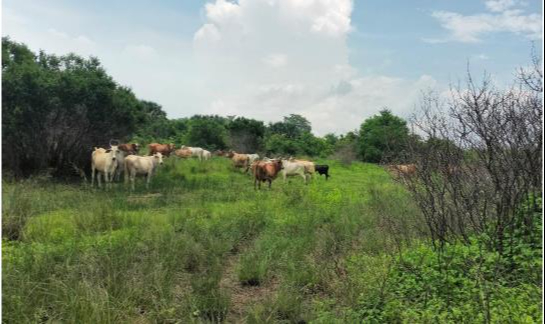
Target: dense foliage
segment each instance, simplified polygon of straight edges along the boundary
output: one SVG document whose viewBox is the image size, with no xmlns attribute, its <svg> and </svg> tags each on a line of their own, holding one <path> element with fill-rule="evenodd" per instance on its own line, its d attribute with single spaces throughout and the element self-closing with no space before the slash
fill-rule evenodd
<svg viewBox="0 0 545 324">
<path fill-rule="evenodd" d="M 62 56 L 50 55 L 40 52 L 37 56 L 24 45 L 2 38 L 2 161 L 4 169 L 18 176 L 25 176 L 51 167 L 56 172 L 71 170 L 71 165 L 87 166 L 92 147 L 106 145 L 111 138 L 124 139 L 131 135 L 139 123 L 144 122 L 143 106 L 129 89 L 118 85 L 106 73 L 96 58 L 85 59 L 72 54 Z"/>
<path fill-rule="evenodd" d="M 388 110 L 382 110 L 379 114 L 367 119 L 361 126 L 358 141 L 358 145 L 359 153 L 363 161 L 376 163 L 383 162 L 388 162 L 397 159 L 399 155 L 403 150 L 407 141 L 409 135 L 409 131 L 405 121 L 394 115 Z"/>
<path fill-rule="evenodd" d="M 158 103 L 137 99 L 130 89 L 117 84 L 106 72 L 97 58 L 86 59 L 74 54 L 59 56 L 43 53 L 35 54 L 22 44 L 3 37 L 2 42 L 3 160 L 4 170 L 19 178 L 45 171 L 59 175 L 68 175 L 75 169 L 88 170 L 90 153 L 94 147 L 107 146 L 110 140 L 135 141 L 145 145 L 152 142 L 173 143 L 177 145 L 199 146 L 209 150 L 230 149 L 244 153 L 259 153 L 272 156 L 286 156 L 333 157 L 347 163 L 360 159 L 377 163 L 389 152 L 397 150 L 406 133 L 405 122 L 385 110 L 362 125 L 361 136 L 353 132 L 338 136 L 329 134 L 322 138 L 313 135 L 311 124 L 305 117 L 295 114 L 283 117 L 282 121 L 266 124 L 261 121 L 240 116 L 196 115 L 188 118 L 170 119 Z"/>
</svg>

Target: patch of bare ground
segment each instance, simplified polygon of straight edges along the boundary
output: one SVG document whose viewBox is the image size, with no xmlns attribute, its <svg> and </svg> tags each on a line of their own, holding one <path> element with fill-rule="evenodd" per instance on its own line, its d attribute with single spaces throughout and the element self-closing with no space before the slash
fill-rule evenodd
<svg viewBox="0 0 545 324">
<path fill-rule="evenodd" d="M 271 298 L 277 289 L 279 283 L 277 279 L 273 278 L 257 285 L 248 285 L 241 283 L 238 279 L 237 268 L 240 258 L 251 245 L 246 243 L 228 256 L 225 262 L 224 270 L 222 278 L 219 283 L 220 289 L 230 295 L 230 305 L 229 310 L 225 318 L 225 323 L 245 323 L 248 310 L 253 306 Z"/>
</svg>

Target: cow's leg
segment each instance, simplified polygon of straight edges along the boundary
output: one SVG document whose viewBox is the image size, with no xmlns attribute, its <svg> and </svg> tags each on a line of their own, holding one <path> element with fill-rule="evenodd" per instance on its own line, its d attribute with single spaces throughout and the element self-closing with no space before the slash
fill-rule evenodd
<svg viewBox="0 0 545 324">
<path fill-rule="evenodd" d="M 147 175 L 146 189 L 149 189 L 149 185 L 152 175 L 153 172 L 151 171 L 149 171 Z"/>
<path fill-rule="evenodd" d="M 105 171 L 104 174 L 105 187 L 107 190 L 110 186 L 110 173 L 109 171 Z"/>
<path fill-rule="evenodd" d="M 102 178 L 103 174 L 102 171 L 98 171 L 97 177 L 98 187 L 99 188 L 103 187 L 102 186 Z"/>
<path fill-rule="evenodd" d="M 94 185 L 95 178 L 96 172 L 96 170 L 93 164 L 92 168 L 92 172 L 91 176 L 92 178 L 91 187 L 95 186 Z"/>
<path fill-rule="evenodd" d="M 307 185 L 307 178 L 305 173 L 304 172 L 300 175 L 303 177 L 305 185 L 306 183 Z"/>
<path fill-rule="evenodd" d="M 130 176 L 131 184 L 131 188 L 134 192 L 135 188 L 135 179 L 136 175 L 134 170 L 132 170 Z"/>
<path fill-rule="evenodd" d="M 267 179 L 268 183 L 269 183 L 268 187 L 270 188 L 268 189 L 271 189 L 272 181 L 271 179 Z"/>
</svg>

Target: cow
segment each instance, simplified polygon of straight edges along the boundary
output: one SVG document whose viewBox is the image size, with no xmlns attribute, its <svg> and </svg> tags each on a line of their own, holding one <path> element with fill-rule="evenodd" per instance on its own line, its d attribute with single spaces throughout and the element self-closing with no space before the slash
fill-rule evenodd
<svg viewBox="0 0 545 324">
<path fill-rule="evenodd" d="M 329 176 L 328 172 L 329 168 L 329 166 L 327 165 L 315 165 L 315 169 L 318 173 L 321 177 L 321 175 L 325 175 L 326 176 L 326 180 L 328 180 Z"/>
<path fill-rule="evenodd" d="M 230 159 L 234 155 L 234 151 L 227 151 L 221 150 L 217 150 L 212 153 L 212 154 L 216 156 L 220 156 L 225 157 Z"/>
<path fill-rule="evenodd" d="M 156 153 L 160 153 L 164 156 L 169 157 L 171 153 L 175 150 L 175 144 L 166 144 L 152 143 L 148 145 L 149 151 L 149 156 L 151 156 L 155 154 Z"/>
<path fill-rule="evenodd" d="M 199 147 L 190 147 L 183 145 L 181 147 L 182 149 L 186 149 L 191 151 L 191 156 L 196 157 L 201 161 L 203 160 L 203 155 L 205 150 Z"/>
<path fill-rule="evenodd" d="M 231 159 L 233 162 L 233 166 L 236 168 L 245 168 L 245 171 L 243 172 L 247 172 L 250 166 L 249 160 L 249 156 L 246 154 L 242 154 L 234 153 L 234 154 Z"/>
<path fill-rule="evenodd" d="M 110 184 L 115 174 L 116 169 L 118 166 L 118 159 L 122 158 L 122 153 L 119 149 L 117 145 L 111 145 L 110 149 L 98 148 L 95 147 L 92 153 L 92 177 L 91 186 L 93 186 L 96 173 L 98 171 L 98 187 L 101 187 L 101 176 L 104 176 L 104 179 L 107 186 Z"/>
<path fill-rule="evenodd" d="M 254 177 L 254 189 L 257 190 L 257 188 L 261 189 L 261 182 L 268 181 L 269 185 L 269 190 L 271 187 L 272 181 L 276 178 L 278 174 L 282 169 L 282 160 L 272 160 L 267 162 L 261 161 L 255 161 L 252 165 L 252 173 Z"/>
<path fill-rule="evenodd" d="M 314 162 L 313 162 L 306 160 L 293 159 L 292 161 L 301 163 L 302 164 L 305 166 L 305 170 L 307 174 L 313 175 L 315 171 L 315 166 Z"/>
<path fill-rule="evenodd" d="M 144 156 L 130 155 L 125 158 L 124 164 L 125 180 L 125 184 L 128 184 L 129 178 L 131 182 L 131 189 L 134 190 L 135 188 L 135 179 L 137 175 L 147 175 L 146 188 L 149 188 L 149 184 L 152 176 L 158 165 L 163 165 L 163 158 L 162 153 L 158 152 L 153 154 L 153 156 Z"/>
<path fill-rule="evenodd" d="M 295 161 L 283 160 L 282 161 L 282 175 L 285 183 L 287 181 L 287 177 L 290 176 L 295 176 L 299 175 L 299 176 L 303 177 L 305 185 L 307 182 L 307 175 L 310 176 L 309 170 L 307 166 L 303 163 Z"/>
<path fill-rule="evenodd" d="M 235 152 L 231 150 L 232 151 L 224 152 L 224 155 L 223 156 L 227 158 L 232 159 L 232 157 L 237 153 Z"/>
<path fill-rule="evenodd" d="M 212 155 L 212 153 L 211 152 L 207 150 L 203 150 L 202 155 L 203 159 L 206 160 L 207 160 L 211 159 Z"/>
<path fill-rule="evenodd" d="M 390 165 L 386 168 L 396 176 L 411 176 L 415 174 L 416 172 L 416 165 L 414 164 L 407 164 L 403 165 Z"/>
<path fill-rule="evenodd" d="M 255 161 L 259 160 L 260 158 L 261 157 L 257 154 L 248 154 L 249 159 L 249 163 L 251 164 Z"/>
<path fill-rule="evenodd" d="M 121 144 L 118 146 L 120 150 L 128 154 L 125 155 L 135 155 L 139 152 L 140 146 L 138 143 L 127 143 L 125 144 Z"/>
<path fill-rule="evenodd" d="M 173 153 L 177 156 L 181 158 L 188 158 L 192 156 L 192 153 L 190 149 L 186 148 L 182 148 L 177 150 Z"/>
</svg>

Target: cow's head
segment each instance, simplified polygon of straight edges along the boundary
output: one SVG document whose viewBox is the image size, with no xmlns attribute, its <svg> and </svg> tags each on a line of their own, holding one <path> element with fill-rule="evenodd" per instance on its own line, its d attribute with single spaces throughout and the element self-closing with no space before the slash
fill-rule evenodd
<svg viewBox="0 0 545 324">
<path fill-rule="evenodd" d="M 111 145 L 110 149 L 106 150 L 106 153 L 111 153 L 112 160 L 115 161 L 118 159 L 124 158 L 123 157 L 123 153 L 119 148 L 117 145 Z"/>
<path fill-rule="evenodd" d="M 159 152 L 158 152 L 153 155 L 153 156 L 156 161 L 159 165 L 162 165 L 163 163 L 163 155 Z"/>
<path fill-rule="evenodd" d="M 169 148 L 172 152 L 175 148 L 175 144 L 171 143 L 169 144 L 168 145 Z"/>
<path fill-rule="evenodd" d="M 282 164 L 282 159 L 275 159 L 273 160 L 272 160 L 274 165 L 275 165 L 276 170 L 279 170 L 277 171 L 284 169 L 283 162 Z"/>
<path fill-rule="evenodd" d="M 133 151 L 136 153 L 134 154 L 138 153 L 138 152 L 140 148 L 140 144 L 136 143 L 133 143 L 132 145 Z"/>
</svg>

